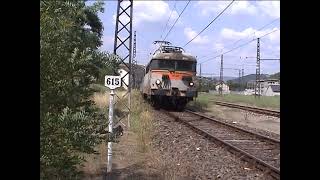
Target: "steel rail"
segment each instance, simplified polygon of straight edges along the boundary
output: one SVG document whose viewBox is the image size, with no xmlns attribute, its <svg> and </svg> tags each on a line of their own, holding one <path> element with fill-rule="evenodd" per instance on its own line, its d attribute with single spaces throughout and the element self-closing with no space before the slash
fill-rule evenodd
<svg viewBox="0 0 320 180">
<path fill-rule="evenodd" d="M 272 176 L 277 179 L 280 179 L 280 169 L 271 165 L 259 158 L 223 140 L 197 127 L 191 123 L 184 120 L 171 112 L 164 111 L 164 112 L 177 121 L 178 121 L 186 125 L 198 133 L 211 140 L 213 140 L 227 147 L 236 152 L 236 155 L 241 154 L 241 159 L 247 160 L 247 161 L 252 163 L 258 168 L 267 172 Z M 219 121 L 201 114 L 187 110 L 185 112 L 193 114 L 202 118 L 208 119 L 208 120 L 219 123 L 223 125 L 237 129 L 254 136 L 272 141 L 274 143 L 279 144 L 280 142 L 281 141 L 251 132 L 235 126 Z"/>
<path fill-rule="evenodd" d="M 272 110 L 268 109 L 260 108 L 249 106 L 247 106 L 236 104 L 225 102 L 217 101 L 213 101 L 218 105 L 225 106 L 229 107 L 236 108 L 244 110 L 252 111 L 253 112 L 262 114 L 269 115 L 277 117 L 280 117 L 280 111 Z"/>
</svg>

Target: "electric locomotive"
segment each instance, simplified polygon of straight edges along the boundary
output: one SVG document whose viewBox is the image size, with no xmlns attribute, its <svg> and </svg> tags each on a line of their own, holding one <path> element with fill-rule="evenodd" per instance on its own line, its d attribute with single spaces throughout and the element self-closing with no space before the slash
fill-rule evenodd
<svg viewBox="0 0 320 180">
<path fill-rule="evenodd" d="M 150 61 L 147 65 L 145 71 L 145 75 L 143 81 L 141 85 L 140 90 L 145 98 L 151 101 L 151 104 L 155 107 L 159 107 L 162 105 L 172 105 L 178 110 L 183 110 L 188 102 L 193 100 L 194 97 L 197 97 L 197 91 L 195 86 L 196 76 L 196 64 L 197 62 L 195 57 L 189 54 L 186 54 L 183 48 L 174 46 L 165 45 L 161 45 L 159 49 L 154 53 Z"/>
</svg>

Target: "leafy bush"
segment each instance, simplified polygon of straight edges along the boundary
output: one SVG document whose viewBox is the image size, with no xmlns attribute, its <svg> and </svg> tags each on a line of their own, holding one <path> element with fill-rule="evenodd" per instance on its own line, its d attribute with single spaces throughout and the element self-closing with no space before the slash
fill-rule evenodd
<svg viewBox="0 0 320 180">
<path fill-rule="evenodd" d="M 80 154 L 94 152 L 93 147 L 102 141 L 97 134 L 103 127 L 102 119 L 106 118 L 96 110 L 92 105 L 93 103 L 90 98 L 95 90 L 90 88 L 90 84 L 96 83 L 101 80 L 104 75 L 108 73 L 112 73 L 119 61 L 117 57 L 104 52 L 99 52 L 97 47 L 101 46 L 101 39 L 103 27 L 101 22 L 97 15 L 98 12 L 103 12 L 102 2 L 97 2 L 90 6 L 86 6 L 84 0 L 62 1 L 41 0 L 40 3 L 40 131 L 40 179 L 78 179 L 81 177 L 77 168 L 84 160 Z"/>
<path fill-rule="evenodd" d="M 93 153 L 94 151 L 93 147 L 102 140 L 95 133 L 98 128 L 99 123 L 91 114 L 84 111 L 76 112 L 72 112 L 69 108 L 65 108 L 58 116 L 49 113 L 45 115 L 44 119 L 41 120 L 40 131 L 41 153 L 40 160 L 40 179 L 77 179 L 81 177 L 79 172 L 77 170 L 77 166 L 83 161 L 82 157 L 78 155 L 78 152 Z"/>
</svg>

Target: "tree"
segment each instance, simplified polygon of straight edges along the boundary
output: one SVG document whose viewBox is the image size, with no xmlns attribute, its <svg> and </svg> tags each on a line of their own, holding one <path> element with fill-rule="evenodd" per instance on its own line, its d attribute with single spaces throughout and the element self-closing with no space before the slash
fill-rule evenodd
<svg viewBox="0 0 320 180">
<path fill-rule="evenodd" d="M 77 167 L 84 160 L 81 154 L 94 152 L 93 146 L 101 142 L 97 132 L 104 127 L 102 121 L 104 117 L 92 106 L 93 102 L 90 100 L 93 90 L 89 88 L 91 84 L 101 80 L 102 75 L 108 71 L 112 72 L 112 68 L 117 66 L 118 59 L 98 50 L 101 45 L 101 39 L 103 28 L 102 24 L 97 15 L 98 12 L 103 12 L 102 2 L 97 2 L 90 6 L 86 6 L 84 1 L 79 0 L 67 1 L 60 1 L 42 0 L 40 3 L 40 179 L 79 179 L 80 177 Z"/>
<path fill-rule="evenodd" d="M 233 83 L 233 81 L 232 80 L 228 80 L 227 82 L 227 86 L 228 85 L 230 90 L 238 90 L 240 88 L 240 84 L 238 83 Z"/>
</svg>

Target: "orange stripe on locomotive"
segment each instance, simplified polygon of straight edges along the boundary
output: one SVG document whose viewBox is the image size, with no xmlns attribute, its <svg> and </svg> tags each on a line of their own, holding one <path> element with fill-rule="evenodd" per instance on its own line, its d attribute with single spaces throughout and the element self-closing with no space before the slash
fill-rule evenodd
<svg viewBox="0 0 320 180">
<path fill-rule="evenodd" d="M 182 80 L 182 77 L 185 76 L 194 76 L 195 74 L 194 72 L 182 71 L 169 72 L 166 70 L 151 70 L 151 75 L 156 74 L 164 75 L 168 75 L 170 80 Z"/>
</svg>

